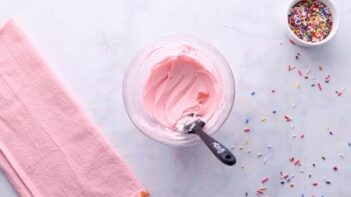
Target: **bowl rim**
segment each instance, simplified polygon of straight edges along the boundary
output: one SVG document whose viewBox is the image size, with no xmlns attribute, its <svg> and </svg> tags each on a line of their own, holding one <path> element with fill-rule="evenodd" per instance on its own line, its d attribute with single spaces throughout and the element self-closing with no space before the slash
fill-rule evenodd
<svg viewBox="0 0 351 197">
<path fill-rule="evenodd" d="M 332 29 L 331 31 L 326 38 L 321 41 L 317 42 L 308 42 L 301 39 L 293 32 L 292 31 L 290 27 L 288 17 L 290 13 L 291 8 L 298 2 L 302 0 L 291 0 L 288 5 L 287 8 L 287 13 L 285 17 L 285 23 L 287 27 L 289 34 L 296 40 L 293 40 L 299 42 L 303 45 L 308 46 L 318 46 L 324 44 L 330 40 L 334 37 L 337 31 L 339 24 L 339 15 L 338 10 L 336 4 L 334 0 L 318 0 L 316 1 L 320 1 L 326 4 L 326 6 L 331 10 L 329 11 L 334 12 L 332 15 L 333 24 L 332 25 Z"/>
</svg>

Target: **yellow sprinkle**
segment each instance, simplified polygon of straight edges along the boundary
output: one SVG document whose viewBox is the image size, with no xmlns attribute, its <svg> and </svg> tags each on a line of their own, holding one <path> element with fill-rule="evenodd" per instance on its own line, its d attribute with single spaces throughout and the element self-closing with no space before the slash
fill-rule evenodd
<svg viewBox="0 0 351 197">
<path fill-rule="evenodd" d="M 249 139 L 247 137 L 244 141 L 244 143 L 246 146 L 249 142 Z"/>
<path fill-rule="evenodd" d="M 267 189 L 266 187 L 260 187 L 259 190 L 264 191 L 268 190 Z"/>
<path fill-rule="evenodd" d="M 265 116 L 264 118 L 263 116 L 261 119 L 262 122 L 265 122 L 266 120 Z"/>
<path fill-rule="evenodd" d="M 301 84 L 299 82 L 297 85 L 297 89 L 301 89 Z"/>
</svg>

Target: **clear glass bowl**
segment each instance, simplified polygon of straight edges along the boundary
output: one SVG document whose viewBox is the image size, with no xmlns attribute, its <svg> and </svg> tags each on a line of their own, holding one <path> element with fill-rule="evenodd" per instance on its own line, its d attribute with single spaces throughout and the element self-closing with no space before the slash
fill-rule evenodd
<svg viewBox="0 0 351 197">
<path fill-rule="evenodd" d="M 235 88 L 233 75 L 229 65 L 225 59 L 219 51 L 211 45 L 197 38 L 188 36 L 173 36 L 166 37 L 146 46 L 143 50 L 138 53 L 131 63 L 124 77 L 123 86 L 123 99 L 126 110 L 130 118 L 137 128 L 144 134 L 152 139 L 162 143 L 170 145 L 185 146 L 195 144 L 199 138 L 195 135 L 183 134 L 166 127 L 160 124 L 153 119 L 144 108 L 143 103 L 143 92 L 145 84 L 150 74 L 152 68 L 158 63 L 168 57 L 182 55 L 186 55 L 202 63 L 203 66 L 214 74 L 219 83 L 222 83 L 222 96 L 220 105 L 215 113 L 206 123 L 205 132 L 211 135 L 217 131 L 223 124 L 229 115 L 233 105 L 235 92 Z"/>
</svg>

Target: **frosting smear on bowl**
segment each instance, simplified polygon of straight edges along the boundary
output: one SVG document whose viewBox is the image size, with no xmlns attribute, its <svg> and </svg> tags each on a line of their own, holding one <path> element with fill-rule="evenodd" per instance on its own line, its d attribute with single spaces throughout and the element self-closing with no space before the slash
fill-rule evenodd
<svg viewBox="0 0 351 197">
<path fill-rule="evenodd" d="M 153 67 L 148 78 L 144 88 L 143 99 L 144 107 L 151 117 L 164 126 L 173 129 L 175 129 L 177 122 L 185 116 L 192 114 L 199 116 L 206 121 L 208 119 L 215 113 L 221 101 L 222 95 L 222 89 L 221 85 L 212 73 L 208 70 L 198 61 L 192 57 L 183 54 L 183 55 L 167 57 Z"/>
</svg>

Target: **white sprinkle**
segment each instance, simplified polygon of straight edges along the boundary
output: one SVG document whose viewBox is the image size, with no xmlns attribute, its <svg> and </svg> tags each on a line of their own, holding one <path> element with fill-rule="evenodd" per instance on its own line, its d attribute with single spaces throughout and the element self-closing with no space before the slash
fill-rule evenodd
<svg viewBox="0 0 351 197">
<path fill-rule="evenodd" d="M 266 157 L 263 158 L 263 163 L 266 164 L 268 160 L 268 158 Z"/>
<path fill-rule="evenodd" d="M 304 173 L 305 171 L 302 167 L 300 170 L 300 173 Z"/>
<path fill-rule="evenodd" d="M 244 169 L 244 165 L 241 165 L 241 169 Z"/>
<path fill-rule="evenodd" d="M 293 173 L 290 178 L 293 179 L 295 176 Z"/>
<path fill-rule="evenodd" d="M 231 146 L 230 149 L 233 150 L 235 149 L 235 146 Z"/>
<path fill-rule="evenodd" d="M 243 150 L 243 146 L 241 146 L 240 145 L 239 150 Z"/>
<path fill-rule="evenodd" d="M 295 133 L 291 136 L 294 138 L 298 137 L 297 136 Z"/>
<path fill-rule="evenodd" d="M 344 159 L 344 154 L 340 153 L 339 156 L 340 158 Z"/>
<path fill-rule="evenodd" d="M 263 153 L 259 153 L 255 156 L 257 156 L 257 158 L 259 158 L 263 156 Z"/>
<path fill-rule="evenodd" d="M 290 125 L 290 126 L 292 130 L 296 128 L 295 127 L 294 125 Z"/>
<path fill-rule="evenodd" d="M 314 76 L 312 76 L 311 79 L 314 80 L 317 78 Z"/>
<path fill-rule="evenodd" d="M 305 75 L 306 75 L 310 74 L 311 70 L 312 69 L 308 69 L 305 73 Z"/>
<path fill-rule="evenodd" d="M 251 153 L 251 149 L 248 149 L 247 152 L 248 153 L 250 154 Z"/>
<path fill-rule="evenodd" d="M 272 149 L 273 148 L 272 145 L 267 145 L 268 150 L 269 149 Z"/>
<path fill-rule="evenodd" d="M 294 101 L 292 104 L 292 108 L 295 109 L 296 107 L 296 103 Z"/>
</svg>

